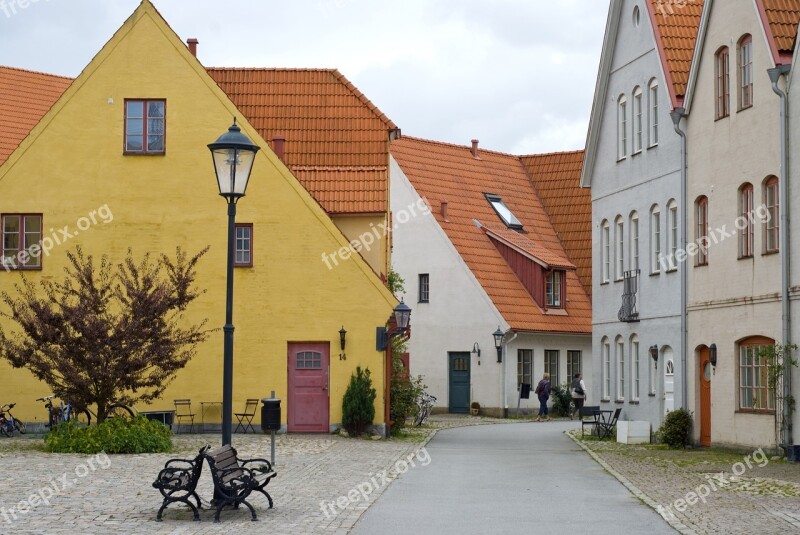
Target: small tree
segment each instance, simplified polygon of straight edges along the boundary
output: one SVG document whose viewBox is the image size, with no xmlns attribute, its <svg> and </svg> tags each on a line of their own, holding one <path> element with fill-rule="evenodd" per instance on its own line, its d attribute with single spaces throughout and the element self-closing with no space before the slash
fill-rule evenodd
<svg viewBox="0 0 800 535">
<path fill-rule="evenodd" d="M 391 430 L 392 434 L 398 433 L 401 429 L 405 428 L 408 418 L 416 416 L 419 410 L 418 400 L 426 387 L 421 376 L 411 377 L 408 369 L 406 369 L 400 356 L 407 351 L 406 339 L 395 336 L 392 340 L 392 369 L 390 399 L 390 418 L 392 422 Z"/>
<path fill-rule="evenodd" d="M 342 407 L 343 418 L 341 422 L 350 435 L 355 436 L 362 434 L 368 426 L 372 424 L 375 416 L 374 402 L 376 398 L 376 391 L 372 386 L 371 374 L 368 368 L 362 372 L 360 365 L 351 377 L 350 383 L 343 398 Z"/>
<path fill-rule="evenodd" d="M 204 329 L 206 319 L 197 325 L 182 327 L 183 314 L 189 304 L 204 292 L 194 290 L 195 266 L 208 247 L 189 259 L 178 247 L 174 261 L 163 255 L 153 262 L 149 254 L 136 264 L 130 250 L 124 263 L 114 266 L 104 254 L 98 265 L 78 247 L 75 252 L 66 253 L 70 263 L 65 269 L 66 277 L 62 282 L 42 281 L 38 287 L 25 278 L 16 287 L 16 297 L 4 292 L 1 299 L 11 311 L 0 314 L 18 325 L 21 330 L 11 333 L 0 326 L 0 356 L 17 368 L 24 368 L 48 385 L 56 396 L 69 401 L 80 411 L 95 403 L 99 421 L 103 421 L 110 405 L 115 400 L 130 404 L 137 401 L 147 402 L 159 398 L 176 373 L 184 367 L 194 355 L 196 346 L 207 338 L 210 331 Z"/>
</svg>

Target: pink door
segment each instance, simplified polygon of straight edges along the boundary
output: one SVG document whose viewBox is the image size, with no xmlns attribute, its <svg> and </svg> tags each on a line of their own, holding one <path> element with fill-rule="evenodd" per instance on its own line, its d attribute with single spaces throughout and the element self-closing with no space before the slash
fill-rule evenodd
<svg viewBox="0 0 800 535">
<path fill-rule="evenodd" d="M 329 366 L 330 354 L 329 343 L 289 343 L 288 350 L 288 387 L 287 426 L 289 432 L 329 432 Z"/>
</svg>

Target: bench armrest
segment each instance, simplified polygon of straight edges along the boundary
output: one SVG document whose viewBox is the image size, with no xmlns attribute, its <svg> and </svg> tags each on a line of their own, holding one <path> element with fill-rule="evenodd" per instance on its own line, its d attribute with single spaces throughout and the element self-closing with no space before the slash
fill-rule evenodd
<svg viewBox="0 0 800 535">
<path fill-rule="evenodd" d="M 170 467 L 161 470 L 158 475 L 152 486 L 156 488 L 162 488 L 179 489 L 191 486 L 193 471 L 192 469 L 186 469 Z"/>
<path fill-rule="evenodd" d="M 165 468 L 172 467 L 173 464 L 182 463 L 188 466 L 182 468 L 190 469 L 188 468 L 194 468 L 198 460 L 180 459 L 170 459 L 165 464 Z"/>
<path fill-rule="evenodd" d="M 268 460 L 260 458 L 253 458 L 255 459 L 240 460 L 241 467 L 245 467 L 249 464 L 253 464 L 257 463 L 262 466 L 253 466 L 247 467 L 251 470 L 260 472 L 264 473 L 272 471 L 272 465 Z"/>
</svg>

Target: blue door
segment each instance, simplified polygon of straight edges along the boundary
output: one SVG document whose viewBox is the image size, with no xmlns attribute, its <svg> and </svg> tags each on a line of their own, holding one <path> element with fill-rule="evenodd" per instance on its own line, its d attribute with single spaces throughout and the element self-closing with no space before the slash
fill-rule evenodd
<svg viewBox="0 0 800 535">
<path fill-rule="evenodd" d="M 470 393 L 470 364 L 471 356 L 469 352 L 453 352 L 448 353 L 449 367 L 449 413 L 469 413 Z"/>
</svg>

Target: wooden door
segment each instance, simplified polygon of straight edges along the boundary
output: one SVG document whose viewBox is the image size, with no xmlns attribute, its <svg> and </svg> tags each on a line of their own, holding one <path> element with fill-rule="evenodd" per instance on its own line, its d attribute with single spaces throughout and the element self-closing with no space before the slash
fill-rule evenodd
<svg viewBox="0 0 800 535">
<path fill-rule="evenodd" d="M 288 384 L 287 427 L 289 432 L 329 432 L 329 372 L 330 350 L 329 343 L 290 343 L 288 349 Z"/>
<path fill-rule="evenodd" d="M 448 352 L 449 368 L 449 413 L 468 413 L 470 401 L 470 368 L 471 354 L 468 352 Z"/>
<path fill-rule="evenodd" d="M 712 367 L 710 361 L 708 348 L 704 347 L 699 351 L 698 358 L 698 367 L 699 377 L 698 379 L 700 399 L 699 415 L 700 423 L 700 442 L 702 446 L 711 446 L 711 385 Z"/>
</svg>

